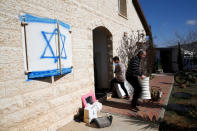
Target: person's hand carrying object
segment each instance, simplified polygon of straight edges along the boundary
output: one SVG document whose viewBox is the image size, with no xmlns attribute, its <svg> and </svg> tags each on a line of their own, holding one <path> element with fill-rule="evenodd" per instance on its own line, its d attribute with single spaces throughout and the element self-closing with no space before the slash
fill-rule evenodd
<svg viewBox="0 0 197 131">
<path fill-rule="evenodd" d="M 143 80 L 146 76 L 142 75 L 140 78 Z"/>
</svg>

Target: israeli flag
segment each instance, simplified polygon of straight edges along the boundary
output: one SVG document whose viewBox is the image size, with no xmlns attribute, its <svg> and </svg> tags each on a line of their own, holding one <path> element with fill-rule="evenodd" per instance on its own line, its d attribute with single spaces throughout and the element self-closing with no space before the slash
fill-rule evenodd
<svg viewBox="0 0 197 131">
<path fill-rule="evenodd" d="M 23 42 L 25 63 L 25 68 L 29 73 L 28 72 L 28 77 L 29 79 L 33 78 L 44 77 L 59 75 L 61 74 L 59 73 L 65 74 L 70 73 L 72 70 L 71 65 L 72 67 L 72 55 L 70 25 L 56 19 L 52 19 L 33 16 L 29 14 L 23 14 L 19 17 L 22 23 L 26 23 L 25 28 L 23 24 L 22 28 L 23 36 L 22 34 Z"/>
</svg>

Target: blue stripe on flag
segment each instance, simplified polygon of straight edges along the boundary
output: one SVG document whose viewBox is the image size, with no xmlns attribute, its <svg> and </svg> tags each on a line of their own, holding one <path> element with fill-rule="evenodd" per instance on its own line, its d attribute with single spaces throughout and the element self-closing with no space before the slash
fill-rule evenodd
<svg viewBox="0 0 197 131">
<path fill-rule="evenodd" d="M 41 71 L 34 71 L 29 73 L 28 76 L 29 79 L 38 78 L 42 77 L 46 77 L 60 75 L 60 70 L 58 69 L 53 69 L 55 70 Z M 72 68 L 62 68 L 62 74 L 67 74 L 72 72 Z"/>
<path fill-rule="evenodd" d="M 70 25 L 67 24 L 61 21 L 59 21 L 59 24 L 64 27 L 70 30 Z"/>
<path fill-rule="evenodd" d="M 52 19 L 40 17 L 33 16 L 29 14 L 24 14 L 26 15 L 21 15 L 20 18 L 21 21 L 24 21 L 23 17 L 25 16 L 25 22 L 40 23 L 56 24 L 57 24 L 57 19 Z M 61 21 L 59 21 L 59 24 L 64 27 L 70 30 L 70 25 L 65 23 Z"/>
</svg>

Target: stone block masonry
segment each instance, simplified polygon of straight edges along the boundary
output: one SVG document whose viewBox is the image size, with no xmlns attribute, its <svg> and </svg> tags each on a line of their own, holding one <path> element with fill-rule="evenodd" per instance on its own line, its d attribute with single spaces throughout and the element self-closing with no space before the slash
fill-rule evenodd
<svg viewBox="0 0 197 131">
<path fill-rule="evenodd" d="M 139 18 L 131 1 L 128 0 L 127 8 L 128 18 L 126 19 L 118 15 L 118 0 L 94 0 L 80 0 L 76 1 L 72 0 L 1 0 L 0 3 L 0 130 L 55 130 L 71 121 L 76 113 L 79 107 L 81 107 L 81 96 L 94 89 L 94 77 L 93 54 L 93 45 L 92 30 L 97 27 L 102 26 L 106 27 L 112 34 L 113 40 L 113 54 L 116 55 L 116 49 L 120 43 L 120 41 L 124 32 L 129 32 L 132 30 L 143 30 L 143 27 Z M 42 81 L 36 80 L 25 82 L 24 67 L 24 61 L 22 41 L 22 37 L 21 24 L 18 18 L 21 13 L 28 13 L 37 16 L 58 19 L 71 25 L 72 35 L 73 70 L 71 74 L 66 75 L 56 80 L 52 83 L 48 81 Z"/>
</svg>

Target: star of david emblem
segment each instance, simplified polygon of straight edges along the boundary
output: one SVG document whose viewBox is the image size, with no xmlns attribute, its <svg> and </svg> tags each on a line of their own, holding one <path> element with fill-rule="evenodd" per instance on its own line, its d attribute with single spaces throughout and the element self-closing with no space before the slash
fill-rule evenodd
<svg viewBox="0 0 197 131">
<path fill-rule="evenodd" d="M 54 37 L 57 35 L 58 35 L 58 30 L 57 28 L 52 31 L 54 32 L 49 32 L 41 31 L 41 33 L 46 42 L 46 46 L 40 58 L 42 59 L 46 58 L 44 59 L 54 59 L 54 63 L 57 63 L 59 59 L 59 54 L 57 57 L 54 52 L 55 48 L 54 50 L 51 45 L 51 41 L 53 38 Z M 62 45 L 62 49 L 61 47 L 60 53 L 61 59 L 67 59 L 66 51 L 65 50 L 65 46 L 66 36 L 62 34 L 61 33 L 60 31 L 60 41 L 62 42 L 60 42 Z M 50 55 L 48 54 L 46 54 L 47 49 L 50 53 Z"/>
</svg>

